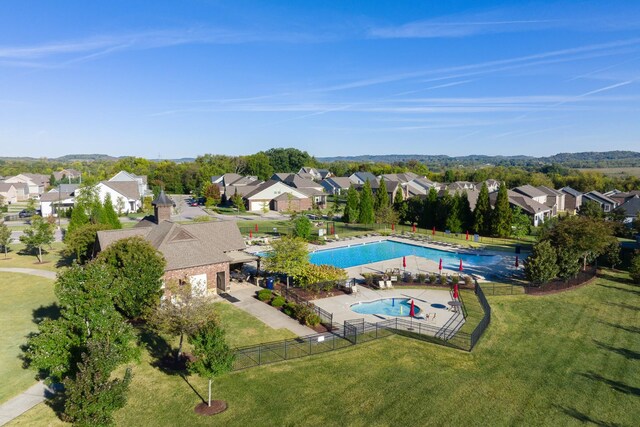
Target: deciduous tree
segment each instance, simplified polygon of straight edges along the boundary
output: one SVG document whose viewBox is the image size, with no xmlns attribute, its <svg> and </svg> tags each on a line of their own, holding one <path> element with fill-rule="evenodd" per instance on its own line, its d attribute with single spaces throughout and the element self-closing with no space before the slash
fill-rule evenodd
<svg viewBox="0 0 640 427">
<path fill-rule="evenodd" d="M 54 240 L 54 229 L 53 225 L 43 219 L 41 216 L 36 215 L 31 218 L 31 225 L 23 231 L 23 235 L 20 236 L 20 241 L 26 245 L 27 250 L 36 251 L 36 253 L 39 263 L 42 263 L 42 247 L 45 245 L 50 245 Z"/>
<path fill-rule="evenodd" d="M 2 223 L 1 225 L 0 223 L 0 247 L 3 251 L 5 255 L 5 260 L 7 257 L 8 248 L 10 241 L 11 243 L 11 231 L 6 224 Z"/>
<path fill-rule="evenodd" d="M 557 256 L 556 251 L 548 241 L 542 241 L 535 244 L 532 252 L 524 262 L 524 269 L 527 279 L 536 284 L 540 284 L 545 283 L 558 276 L 559 269 L 557 263 Z"/>
</svg>

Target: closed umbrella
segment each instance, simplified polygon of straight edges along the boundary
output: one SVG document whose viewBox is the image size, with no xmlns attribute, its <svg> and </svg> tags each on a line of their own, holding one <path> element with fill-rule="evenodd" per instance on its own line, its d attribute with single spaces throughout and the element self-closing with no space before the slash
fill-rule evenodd
<svg viewBox="0 0 640 427">
<path fill-rule="evenodd" d="M 411 300 L 410 311 L 410 316 L 412 319 L 415 315 L 415 307 L 414 300 Z"/>
<path fill-rule="evenodd" d="M 436 233 L 435 225 L 432 229 L 432 235 L 435 235 Z"/>
<path fill-rule="evenodd" d="M 415 233 L 416 231 L 416 226 L 414 222 L 412 225 L 412 232 Z"/>
<path fill-rule="evenodd" d="M 255 232 L 258 232 L 258 224 L 255 224 Z"/>
<path fill-rule="evenodd" d="M 515 268 L 517 269 L 519 266 L 519 258 L 516 254 L 515 263 Z"/>
<path fill-rule="evenodd" d="M 466 240 L 469 240 L 469 233 L 467 229 L 466 236 Z"/>
<path fill-rule="evenodd" d="M 252 238 L 252 232 L 250 229 L 249 233 L 249 237 Z"/>
<path fill-rule="evenodd" d="M 440 257 L 439 263 L 439 267 L 438 267 L 441 273 L 443 266 L 442 260 Z"/>
<path fill-rule="evenodd" d="M 406 268 L 406 256 L 403 256 L 403 258 L 402 262 L 403 268 Z"/>
<path fill-rule="evenodd" d="M 460 259 L 459 264 L 459 271 L 463 271 L 463 264 L 462 259 Z"/>
<path fill-rule="evenodd" d="M 458 285 L 459 284 L 455 284 L 454 286 L 453 293 L 453 297 L 454 299 L 458 299 L 459 294 Z"/>
<path fill-rule="evenodd" d="M 391 226 L 391 230 L 394 231 L 395 230 L 395 226 L 392 222 Z"/>
</svg>

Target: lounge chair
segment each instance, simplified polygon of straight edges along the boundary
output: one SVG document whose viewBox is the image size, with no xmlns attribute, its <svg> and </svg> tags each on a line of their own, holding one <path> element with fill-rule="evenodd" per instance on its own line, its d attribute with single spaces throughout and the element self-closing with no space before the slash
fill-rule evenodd
<svg viewBox="0 0 640 427">
<path fill-rule="evenodd" d="M 386 288 L 389 289 L 393 288 L 393 285 L 391 280 L 388 280 L 384 283 L 386 283 Z"/>
<path fill-rule="evenodd" d="M 378 281 L 378 288 L 381 289 L 386 289 L 386 286 L 385 281 L 381 280 L 382 281 Z"/>
<path fill-rule="evenodd" d="M 353 284 L 355 285 L 351 286 L 351 294 L 355 294 L 354 295 L 358 293 L 358 289 L 357 285 Z"/>
</svg>

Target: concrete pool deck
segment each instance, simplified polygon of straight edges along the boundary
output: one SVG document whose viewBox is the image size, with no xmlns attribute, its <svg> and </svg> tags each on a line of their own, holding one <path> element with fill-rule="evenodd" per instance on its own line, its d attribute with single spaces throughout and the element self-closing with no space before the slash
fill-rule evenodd
<svg viewBox="0 0 640 427">
<path fill-rule="evenodd" d="M 351 305 L 360 302 L 365 302 L 388 298 L 406 298 L 413 299 L 416 305 L 422 310 L 419 314 L 436 314 L 435 320 L 426 320 L 413 319 L 414 322 L 418 322 L 435 327 L 442 327 L 455 313 L 446 309 L 431 307 L 431 304 L 441 304 L 449 308 L 448 302 L 452 300 L 450 294 L 447 290 L 427 289 L 404 289 L 374 290 L 359 286 L 356 295 L 343 295 L 315 300 L 311 301 L 317 306 L 333 314 L 333 322 L 342 324 L 345 320 L 362 319 L 374 323 L 387 319 L 394 318 L 393 316 L 379 316 L 367 314 L 360 314 L 351 310 Z M 409 320 L 408 316 L 401 319 Z"/>
</svg>

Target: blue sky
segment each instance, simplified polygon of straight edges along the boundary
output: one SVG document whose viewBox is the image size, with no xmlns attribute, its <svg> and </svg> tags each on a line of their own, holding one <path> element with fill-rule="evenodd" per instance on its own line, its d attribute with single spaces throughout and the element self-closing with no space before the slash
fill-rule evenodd
<svg viewBox="0 0 640 427">
<path fill-rule="evenodd" d="M 192 157 L 202 153 L 247 154 L 273 147 L 297 147 L 317 156 L 402 153 L 463 155 L 467 154 L 542 155 L 573 151 L 640 150 L 640 1 L 549 2 L 499 1 L 204 1 L 54 1 L 4 0 L 0 6 L 0 156 L 53 157 L 70 153 L 100 153 L 158 158 Z"/>
</svg>

